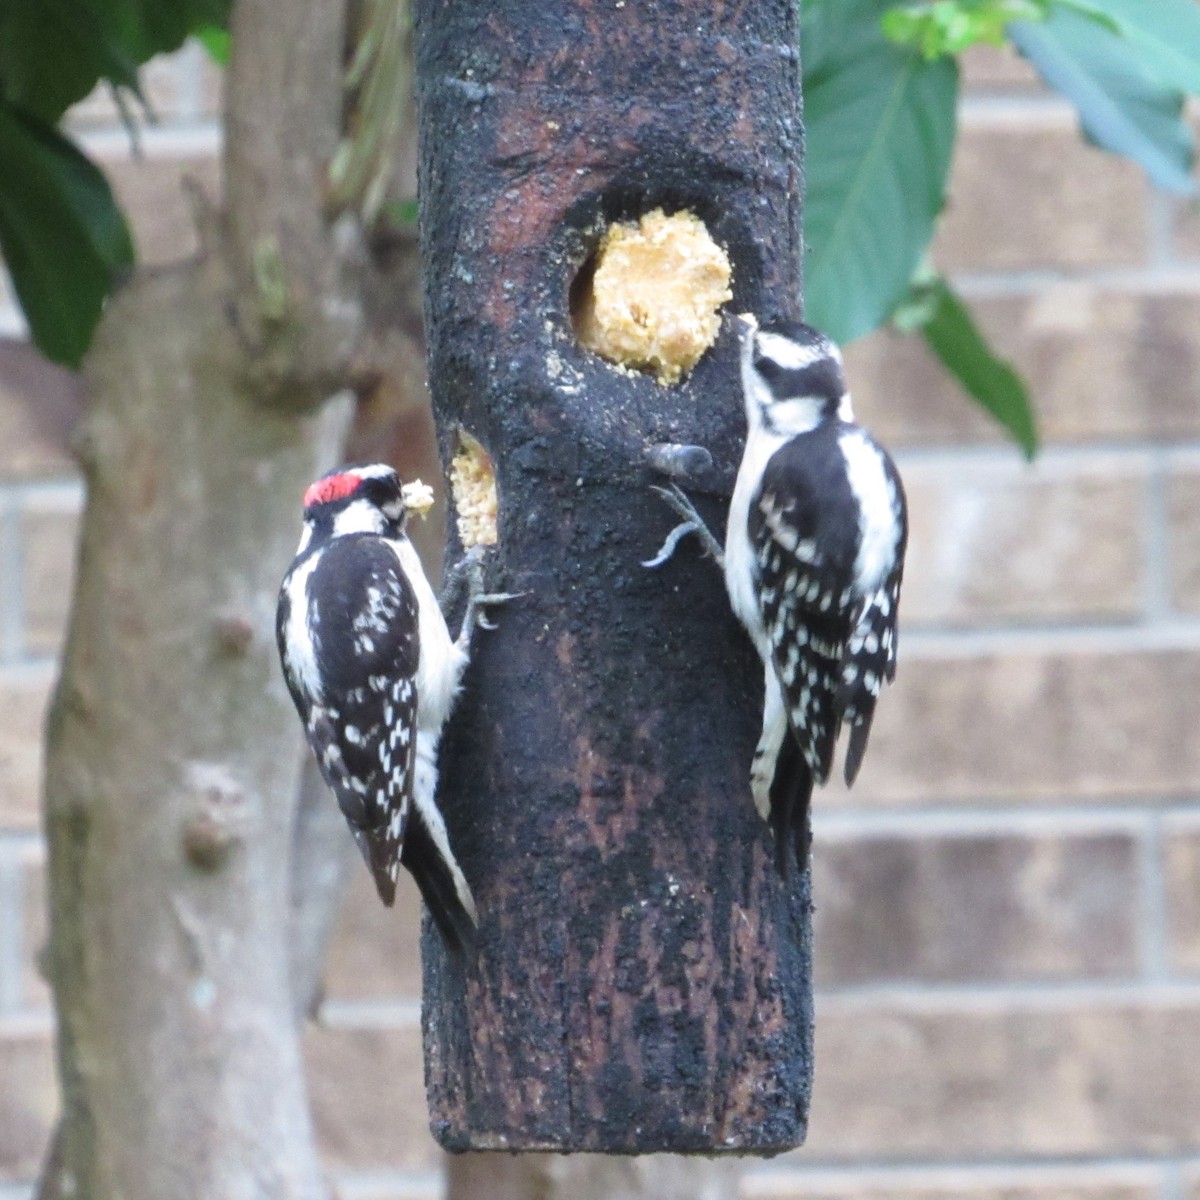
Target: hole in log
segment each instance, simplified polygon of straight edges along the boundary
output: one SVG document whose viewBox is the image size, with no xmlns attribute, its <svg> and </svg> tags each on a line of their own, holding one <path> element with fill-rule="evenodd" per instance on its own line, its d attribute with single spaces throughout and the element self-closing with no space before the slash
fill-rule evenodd
<svg viewBox="0 0 1200 1200">
<path fill-rule="evenodd" d="M 572 283 L 570 295 L 571 318 L 576 335 L 585 348 L 615 364 L 652 374 L 661 385 L 677 383 L 715 342 L 720 327 L 719 308 L 732 298 L 730 260 L 700 219 L 688 210 L 668 215 L 659 207 L 634 222 L 617 222 L 610 225 Z"/>
<path fill-rule="evenodd" d="M 495 545 L 498 539 L 497 525 L 498 501 L 494 470 L 491 455 L 477 439 L 460 427 L 458 431 L 458 447 L 451 461 L 449 472 L 450 485 L 455 509 L 457 529 L 464 550 L 483 545 Z"/>
</svg>

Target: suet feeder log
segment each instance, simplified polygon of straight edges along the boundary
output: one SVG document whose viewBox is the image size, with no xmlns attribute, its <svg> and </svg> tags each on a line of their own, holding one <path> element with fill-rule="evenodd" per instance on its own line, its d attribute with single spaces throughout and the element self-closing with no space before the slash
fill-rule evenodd
<svg viewBox="0 0 1200 1200">
<path fill-rule="evenodd" d="M 481 949 L 467 963 L 451 960 L 427 933 L 423 1021 L 432 1130 L 447 1150 L 776 1153 L 803 1142 L 812 1070 L 808 873 L 784 881 L 776 871 L 770 832 L 750 801 L 749 768 L 761 721 L 762 668 L 730 610 L 719 569 L 687 543 L 661 571 L 643 569 L 675 519 L 652 492 L 664 443 L 705 448 L 670 459 L 719 533 L 745 433 L 732 324 L 676 383 L 613 364 L 581 345 L 574 317 L 607 229 L 654 212 L 694 214 L 730 260 L 731 312 L 796 315 L 800 292 L 801 120 L 795 0 L 739 3 L 417 0 L 415 18 L 421 145 L 421 212 L 432 395 L 447 461 L 465 429 L 491 456 L 500 498 L 495 584 L 525 595 L 496 614 L 499 629 L 482 635 L 442 751 L 441 805 L 481 914 Z"/>
</svg>

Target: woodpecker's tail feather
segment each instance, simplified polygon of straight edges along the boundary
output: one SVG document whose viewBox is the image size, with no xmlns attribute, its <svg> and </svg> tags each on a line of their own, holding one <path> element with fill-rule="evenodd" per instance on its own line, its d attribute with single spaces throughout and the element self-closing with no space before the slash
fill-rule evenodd
<svg viewBox="0 0 1200 1200">
<path fill-rule="evenodd" d="M 844 778 L 847 786 L 852 786 L 857 778 L 866 751 L 873 713 L 873 706 L 851 726 L 844 766 Z"/>
<path fill-rule="evenodd" d="M 414 808 L 409 821 L 402 853 L 402 863 L 413 875 L 436 926 L 452 953 L 462 956 L 473 950 L 478 944 L 477 915 L 469 888 L 456 863 L 445 858 L 430 831 L 419 809 Z"/>
<path fill-rule="evenodd" d="M 392 907 L 395 899 L 396 881 L 384 862 L 380 860 L 379 852 L 382 847 L 381 839 L 371 837 L 368 831 L 350 826 L 356 844 L 367 866 L 371 872 L 378 893 L 385 906 Z"/>
<path fill-rule="evenodd" d="M 801 871 L 806 870 L 811 839 L 810 816 L 813 775 L 793 737 L 787 736 L 780 747 L 770 794 L 770 823 L 774 834 L 777 869 L 786 880 L 791 876 L 791 852 L 794 848 L 796 863 Z"/>
</svg>

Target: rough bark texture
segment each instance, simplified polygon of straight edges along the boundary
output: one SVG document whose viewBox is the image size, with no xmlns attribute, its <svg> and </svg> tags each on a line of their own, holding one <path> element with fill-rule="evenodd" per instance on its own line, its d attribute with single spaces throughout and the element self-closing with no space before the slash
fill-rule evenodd
<svg viewBox="0 0 1200 1200">
<path fill-rule="evenodd" d="M 326 221 L 322 172 L 341 130 L 342 6 L 325 0 L 239 0 L 234 9 L 226 172 L 230 209 L 205 221 L 203 261 L 137 275 L 110 304 L 85 367 L 91 401 L 78 441 L 88 492 L 71 627 L 48 732 L 46 797 L 51 919 L 49 963 L 59 1020 L 64 1113 L 41 1193 L 99 1200 L 323 1200 L 327 1193 L 312 1143 L 293 996 L 312 988 L 332 886 L 294 906 L 293 858 L 328 838 L 329 823 L 299 809 L 300 738 L 276 659 L 272 620 L 279 581 L 295 547 L 303 487 L 338 454 L 346 421 L 315 416 L 324 400 L 363 366 L 353 360 L 364 326 L 361 287 L 365 265 L 352 236 L 332 236 Z"/>
<path fill-rule="evenodd" d="M 52 913 L 51 962 L 60 1022 L 66 1171 L 85 1197 L 320 1197 L 325 1194 L 311 1141 L 289 973 L 290 852 L 299 769 L 293 717 L 275 659 L 271 622 L 279 577 L 293 550 L 296 496 L 318 465 L 318 441 L 294 413 L 261 410 L 247 395 L 205 382 L 229 379 L 240 351 L 221 310 L 219 272 L 166 273 L 118 297 L 90 362 L 94 399 L 80 438 L 89 488 L 73 620 L 48 735 L 47 803 Z M 185 313 L 191 327 L 181 340 L 171 328 Z M 149 374 L 145 338 L 157 341 Z"/>
<path fill-rule="evenodd" d="M 570 289 L 607 221 L 659 207 L 693 209 L 731 253 L 735 311 L 795 312 L 800 289 L 799 71 L 793 3 L 546 4 L 529 0 L 426 0 L 416 6 L 427 312 L 434 402 L 445 437 L 461 422 L 492 452 L 499 477 L 502 581 L 527 595 L 503 611 L 498 632 L 483 635 L 443 752 L 442 794 L 454 842 L 480 905 L 483 949 L 464 969 L 427 938 L 424 1021 L 433 1132 L 449 1150 L 488 1149 L 771 1153 L 798 1145 L 804 1138 L 811 1063 L 810 939 L 807 876 L 784 883 L 773 868 L 769 831 L 753 811 L 747 776 L 761 712 L 761 674 L 748 641 L 730 613 L 719 571 L 687 545 L 657 574 L 640 568 L 674 522 L 650 491 L 645 452 L 653 442 L 693 442 L 711 450 L 716 466 L 691 487 L 719 531 L 744 432 L 731 329 L 685 383 L 671 389 L 612 368 L 580 350 L 569 319 Z"/>
</svg>

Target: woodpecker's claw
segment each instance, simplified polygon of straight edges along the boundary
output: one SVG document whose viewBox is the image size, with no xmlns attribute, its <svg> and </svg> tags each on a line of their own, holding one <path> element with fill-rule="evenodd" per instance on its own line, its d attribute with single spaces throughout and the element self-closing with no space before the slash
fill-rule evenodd
<svg viewBox="0 0 1200 1200">
<path fill-rule="evenodd" d="M 681 540 L 690 533 L 694 533 L 699 537 L 706 552 L 722 567 L 724 562 L 723 549 L 689 499 L 676 484 L 672 484 L 666 488 L 655 485 L 650 486 L 679 516 L 683 517 L 683 522 L 671 530 L 659 551 L 653 558 L 642 563 L 645 568 L 654 569 L 666 563 L 673 555 Z"/>
<path fill-rule="evenodd" d="M 468 649 L 474 629 L 494 630 L 498 626 L 487 618 L 485 610 L 489 606 L 503 604 L 522 597 L 526 593 L 484 592 L 483 557 L 476 548 L 469 552 L 460 569 L 465 574 L 468 591 L 467 604 L 457 643 L 464 650 Z"/>
</svg>

